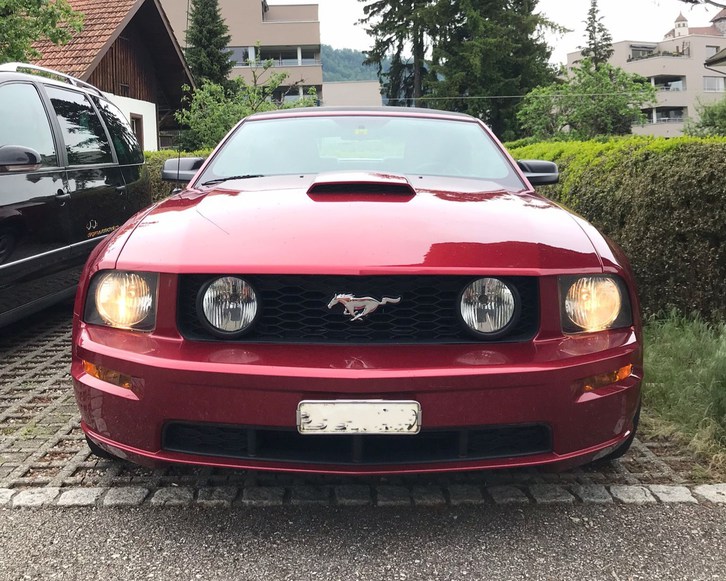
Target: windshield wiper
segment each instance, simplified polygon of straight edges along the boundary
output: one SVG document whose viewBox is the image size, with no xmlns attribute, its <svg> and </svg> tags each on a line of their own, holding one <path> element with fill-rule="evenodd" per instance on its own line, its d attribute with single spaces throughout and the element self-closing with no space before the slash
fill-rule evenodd
<svg viewBox="0 0 726 581">
<path fill-rule="evenodd" d="M 264 175 L 258 174 L 250 174 L 246 175 L 240 175 L 224 177 L 212 179 L 202 183 L 202 186 L 212 185 L 222 183 L 226 181 L 241 179 L 247 179 L 265 177 Z"/>
</svg>

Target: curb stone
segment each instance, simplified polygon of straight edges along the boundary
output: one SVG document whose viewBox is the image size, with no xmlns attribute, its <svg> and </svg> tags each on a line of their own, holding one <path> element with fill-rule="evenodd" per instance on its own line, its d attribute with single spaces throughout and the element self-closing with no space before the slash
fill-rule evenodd
<svg viewBox="0 0 726 581">
<path fill-rule="evenodd" d="M 495 503 L 499 505 L 516 504 L 528 504 L 530 501 L 526 494 L 518 487 L 505 485 L 506 486 L 494 486 L 486 489 L 489 494 L 493 499 Z"/>
<path fill-rule="evenodd" d="M 384 485 L 376 487 L 377 497 L 377 506 L 411 506 L 412 502 L 411 496 L 409 490 L 403 486 Z"/>
<path fill-rule="evenodd" d="M 206 507 L 222 507 L 229 508 L 237 496 L 239 492 L 238 488 L 234 487 L 209 487 L 199 489 L 197 495 L 197 504 Z"/>
<path fill-rule="evenodd" d="M 610 492 L 615 500 L 617 500 L 625 504 L 634 504 L 639 505 L 648 504 L 652 504 L 657 502 L 649 490 L 645 486 L 635 485 L 612 485 L 610 488 Z"/>
<path fill-rule="evenodd" d="M 482 494 L 481 487 L 474 485 L 453 485 L 448 488 L 450 501 L 453 506 L 468 504 L 482 504 L 486 502 Z"/>
<path fill-rule="evenodd" d="M 73 488 L 66 490 L 62 490 L 59 498 L 57 502 L 57 506 L 70 507 L 79 507 L 96 506 L 98 500 L 107 489 L 103 488 Z"/>
<path fill-rule="evenodd" d="M 363 485 L 342 485 L 334 487 L 334 493 L 338 504 L 342 506 L 366 506 L 372 504 L 371 486 Z"/>
<path fill-rule="evenodd" d="M 726 504 L 726 483 L 721 484 L 700 485 L 694 488 L 694 493 L 710 502 L 717 504 Z"/>
<path fill-rule="evenodd" d="M 576 485 L 572 487 L 572 491 L 583 503 L 590 504 L 613 504 L 613 499 L 605 486 L 600 484 L 587 484 L 585 485 Z"/>
<path fill-rule="evenodd" d="M 445 506 L 447 502 L 441 487 L 435 486 L 419 486 L 413 488 L 412 495 L 415 506 Z"/>
<path fill-rule="evenodd" d="M 2 488 L 4 489 L 0 489 L 0 507 L 8 506 L 11 499 L 17 491 L 16 490 L 8 489 Z"/>
<path fill-rule="evenodd" d="M 39 488 L 35 489 L 28 489 L 22 490 L 15 495 L 12 500 L 12 505 L 14 508 L 19 507 L 36 508 L 34 507 L 48 506 L 58 495 L 61 489 L 57 488 Z"/>
<path fill-rule="evenodd" d="M 148 489 L 139 487 L 122 487 L 120 488 L 114 488 L 110 489 L 103 500 L 102 506 L 107 507 L 138 506 L 142 504 L 150 492 Z"/>
<path fill-rule="evenodd" d="M 661 503 L 698 503 L 697 499 L 692 495 L 690 490 L 685 486 L 675 485 L 677 486 L 659 485 L 649 485 L 650 490 Z"/>
<path fill-rule="evenodd" d="M 153 506 L 187 507 L 195 504 L 204 508 L 241 506 L 250 507 L 279 507 L 287 504 L 301 506 L 329 506 L 438 507 L 480 504 L 519 505 L 536 503 L 540 505 L 607 504 L 618 503 L 631 505 L 693 503 L 726 505 L 726 483 L 693 486 L 675 485 L 614 485 L 588 484 L 567 486 L 537 483 L 526 486 L 503 485 L 487 487 L 483 490 L 475 485 L 421 486 L 410 489 L 404 486 L 390 485 L 371 486 L 354 484 L 333 486 L 295 486 L 288 489 L 280 486 L 256 486 L 242 489 L 231 486 L 213 486 L 200 488 L 171 486 L 150 490 L 142 487 L 122 486 L 114 488 L 102 487 L 43 487 L 18 489 L 0 488 L 0 508 L 81 507 L 124 507 Z"/>
<path fill-rule="evenodd" d="M 530 493 L 538 504 L 573 504 L 575 499 L 568 491 L 561 486 L 552 484 L 535 484 L 530 486 Z"/>
<path fill-rule="evenodd" d="M 262 507 L 277 506 L 282 506 L 285 492 L 284 487 L 253 487 L 244 489 L 241 501 L 242 505 Z"/>
<path fill-rule="evenodd" d="M 169 487 L 167 488 L 161 488 L 155 491 L 150 501 L 151 505 L 162 506 L 187 506 L 192 503 L 194 495 L 194 490 L 186 487 Z"/>
</svg>

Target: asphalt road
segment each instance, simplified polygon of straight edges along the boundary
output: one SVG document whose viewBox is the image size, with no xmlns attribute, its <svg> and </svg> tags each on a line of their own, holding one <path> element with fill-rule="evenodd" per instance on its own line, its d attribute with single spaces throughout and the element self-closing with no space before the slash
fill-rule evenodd
<svg viewBox="0 0 726 581">
<path fill-rule="evenodd" d="M 72 509 L 0 510 L 0 580 L 40 579 L 187 580 L 380 580 L 597 579 L 618 580 L 641 579 L 726 579 L 726 505 L 698 505 L 608 506 L 587 505 L 536 507 L 488 506 L 430 509 L 291 507 L 268 509 L 196 509 L 148 508 L 117 510 Z"/>
</svg>

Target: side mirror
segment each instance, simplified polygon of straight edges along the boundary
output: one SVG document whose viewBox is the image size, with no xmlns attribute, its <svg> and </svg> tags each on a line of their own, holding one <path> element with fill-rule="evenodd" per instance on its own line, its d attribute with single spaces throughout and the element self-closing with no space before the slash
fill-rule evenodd
<svg viewBox="0 0 726 581">
<path fill-rule="evenodd" d="M 28 172 L 38 170 L 41 166 L 41 157 L 39 153 L 33 149 L 25 146 L 9 145 L 0 146 L 0 173 L 15 172 Z"/>
<path fill-rule="evenodd" d="M 538 160 L 519 160 L 516 162 L 532 186 L 541 185 L 551 185 L 559 182 L 559 173 L 558 166 L 553 162 Z"/>
<path fill-rule="evenodd" d="M 164 162 L 161 179 L 164 181 L 179 182 L 190 182 L 204 162 L 205 158 L 194 157 L 192 158 L 179 158 L 169 159 Z"/>
</svg>

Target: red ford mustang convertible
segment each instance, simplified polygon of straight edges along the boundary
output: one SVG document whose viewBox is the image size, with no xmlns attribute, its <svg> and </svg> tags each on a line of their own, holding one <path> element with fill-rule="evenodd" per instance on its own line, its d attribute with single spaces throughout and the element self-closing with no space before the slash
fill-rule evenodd
<svg viewBox="0 0 726 581">
<path fill-rule="evenodd" d="M 535 193 L 531 185 L 557 182 L 557 166 L 544 161 L 513 161 L 483 123 L 465 115 L 413 109 L 342 110 L 317 108 L 258 114 L 243 120 L 207 159 L 172 159 L 164 166 L 164 179 L 189 181 L 187 188 L 133 218 L 93 252 L 82 276 L 75 305 L 72 373 L 84 431 L 92 451 L 149 465 L 165 462 L 270 470 L 356 474 L 432 472 L 554 464 L 564 467 L 622 455 L 633 440 L 638 418 L 642 372 L 642 338 L 633 278 L 622 251 L 585 221 Z"/>
</svg>

